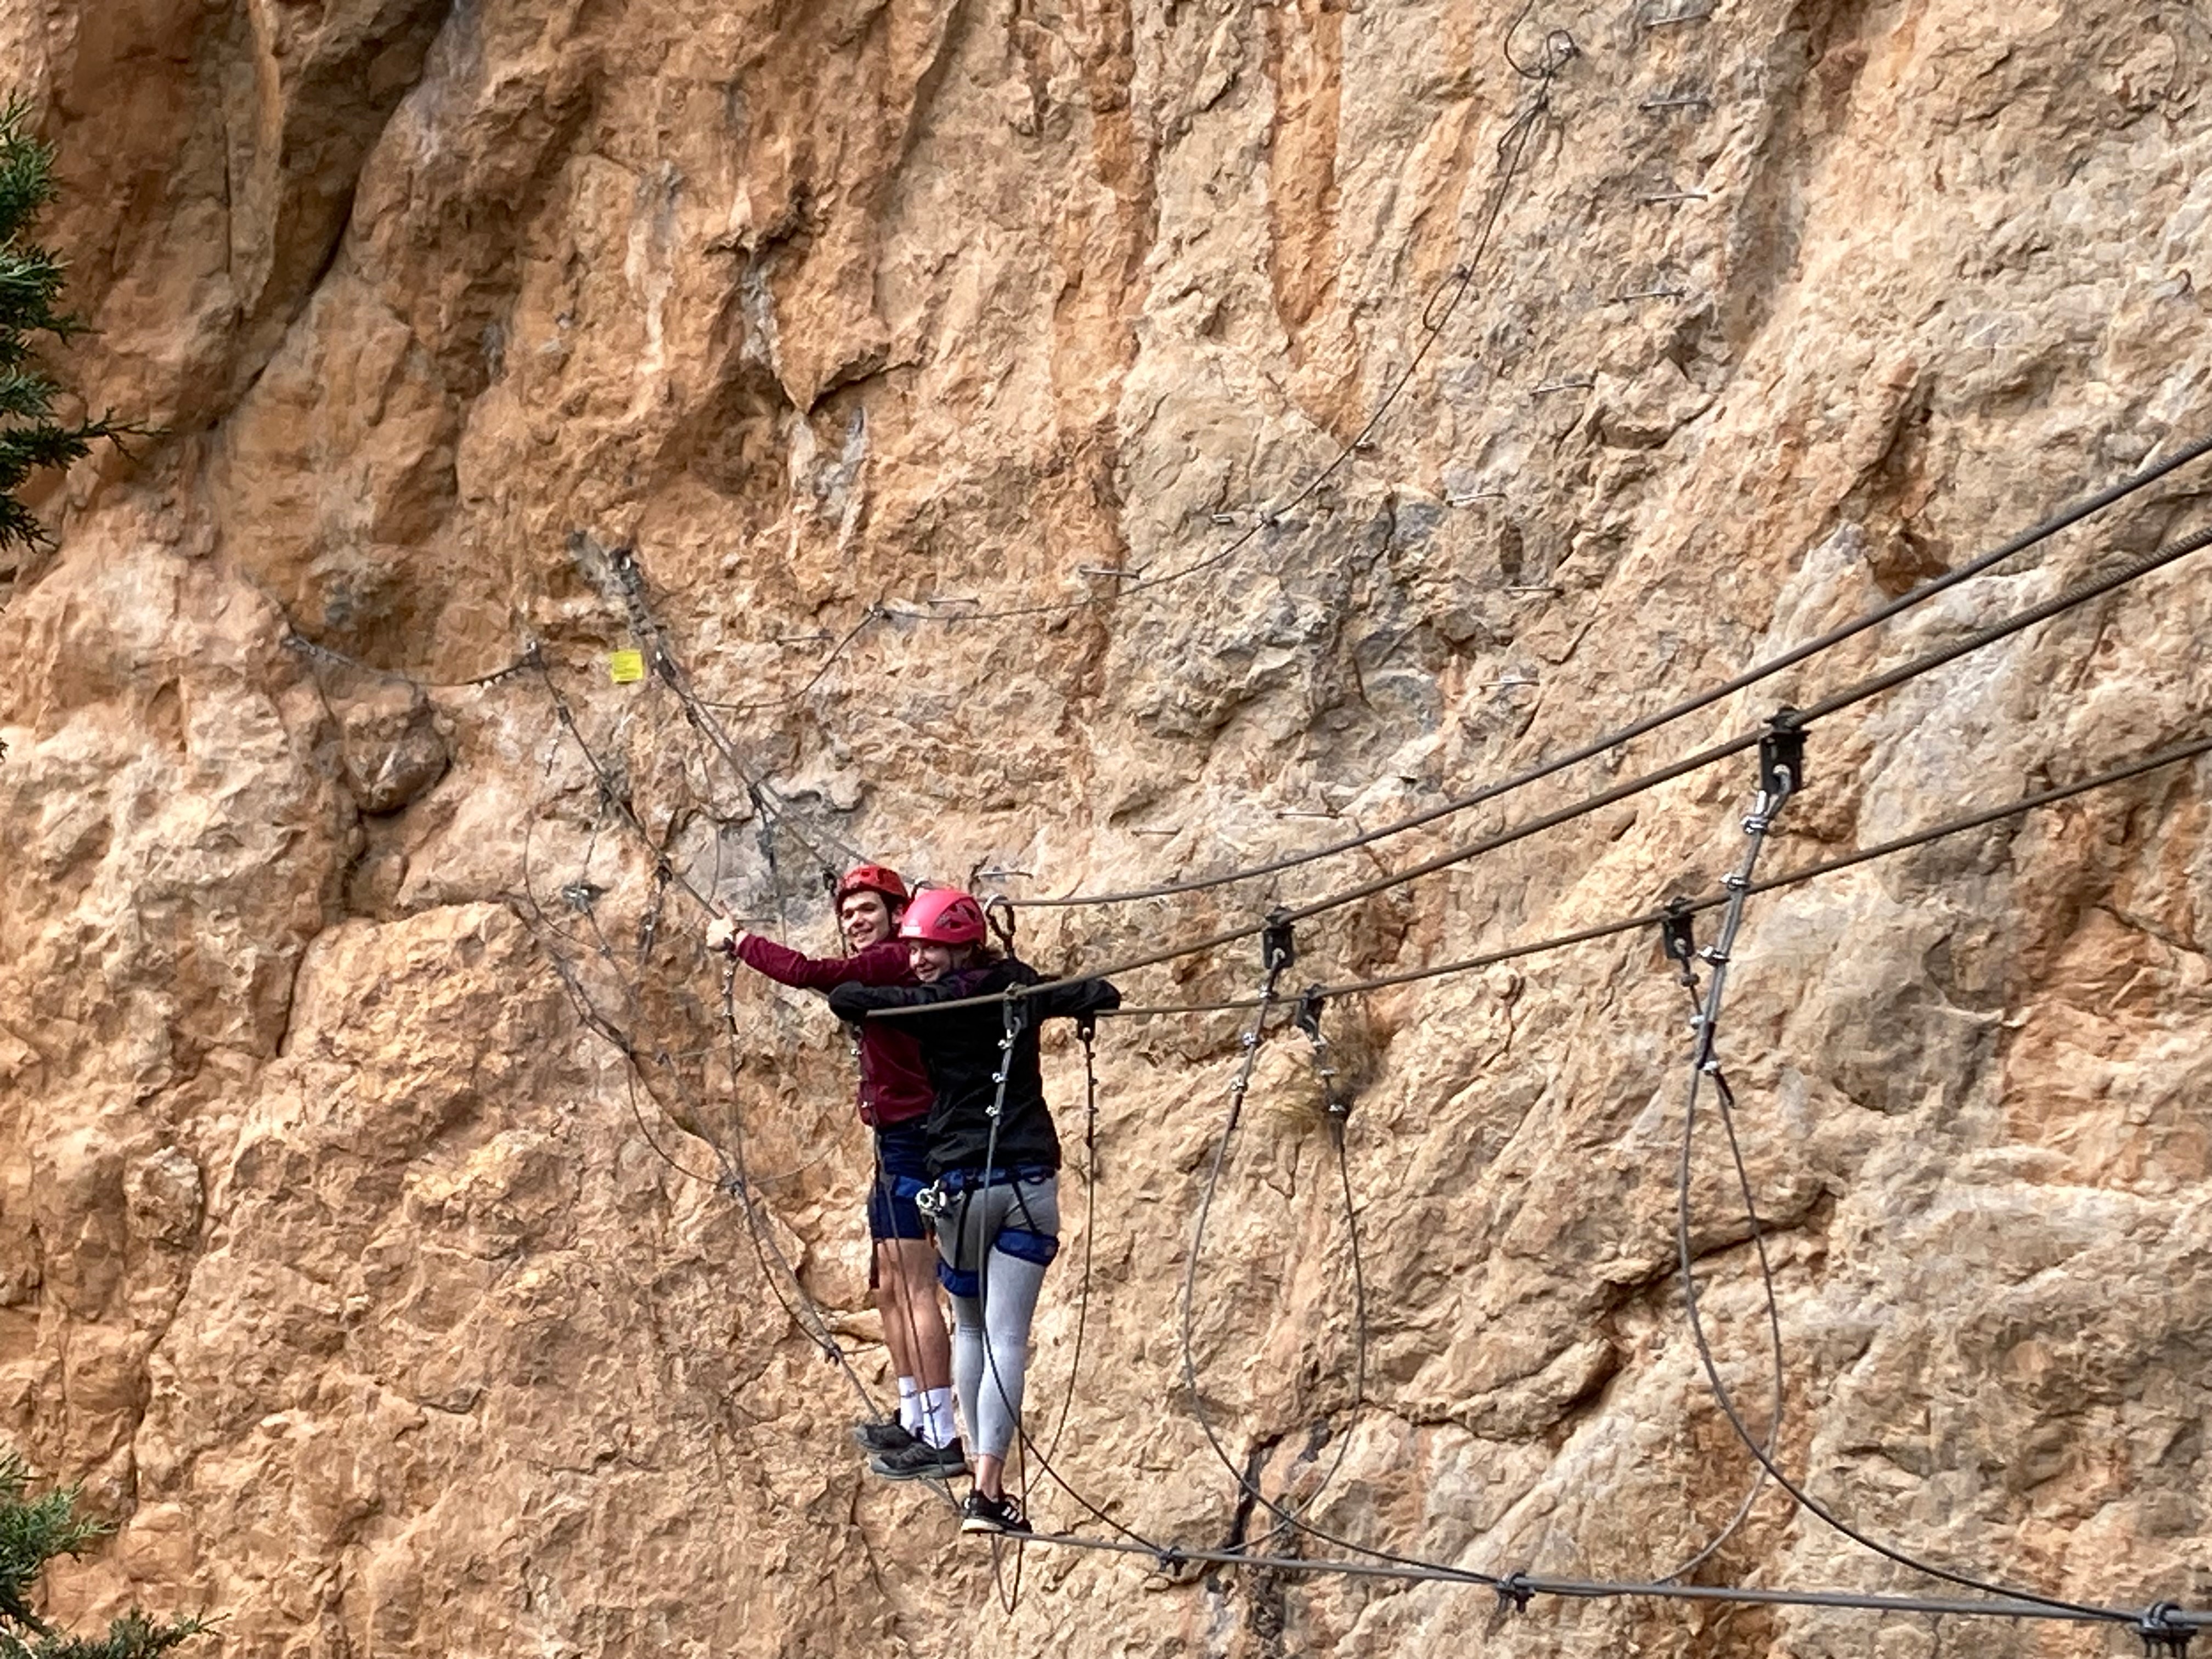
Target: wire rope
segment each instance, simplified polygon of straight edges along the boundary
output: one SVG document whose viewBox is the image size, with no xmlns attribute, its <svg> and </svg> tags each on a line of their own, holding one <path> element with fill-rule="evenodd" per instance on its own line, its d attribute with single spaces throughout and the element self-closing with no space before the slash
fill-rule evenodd
<svg viewBox="0 0 2212 1659">
<path fill-rule="evenodd" d="M 1527 769 L 1376 829 L 1280 858 L 1208 876 L 1183 878 L 1139 888 L 1094 893 L 1009 899 L 1016 906 L 1035 908 L 1117 904 L 1178 896 L 1277 874 L 1350 852 L 1495 800 L 1706 708 L 1856 636 L 1944 592 L 2157 482 L 2176 470 L 2212 452 L 2210 435 L 2046 519 L 2010 539 L 1896 598 L 1728 679 Z"/>
<path fill-rule="evenodd" d="M 1115 571 L 1111 589 L 1076 599 L 977 608 L 953 608 L 951 601 L 877 599 L 866 609 L 803 686 L 786 697 L 749 703 L 726 702 L 707 705 L 734 713 L 758 713 L 793 707 L 818 686 L 831 667 L 872 624 L 886 621 L 947 626 L 1068 615 L 1091 609 L 1110 608 L 1223 565 L 1316 494 L 1372 443 L 1373 435 L 1396 406 L 1473 287 L 1478 266 L 1489 249 L 1525 157 L 1529 134 L 1551 105 L 1552 82 L 1580 51 L 1567 30 L 1553 28 L 1545 34 L 1541 58 L 1533 64 L 1521 63 L 1511 52 L 1510 37 L 1534 9 L 1532 0 L 1516 14 L 1504 33 L 1504 55 L 1516 73 L 1536 88 L 1495 143 L 1498 167 L 1469 251 L 1432 289 L 1419 314 L 1421 339 L 1353 437 L 1279 504 L 1256 508 L 1254 522 L 1218 550 L 1164 571 Z"/>
<path fill-rule="evenodd" d="M 2045 807 L 2212 751 L 2212 737 L 2189 739 L 2069 784 L 2056 786 L 1993 808 L 1980 810 L 1779 876 L 1760 878 L 1747 890 L 1753 896 L 1784 890 Z M 1694 915 L 1726 905 L 1729 894 L 1706 895 L 1531 941 L 1443 963 L 1315 988 L 1328 999 L 1369 994 L 1441 977 L 1452 976 L 1631 933 L 1648 931 L 1676 915 Z M 1176 1005 L 1124 1006 L 1107 1012 L 1115 1018 L 1237 1012 L 1257 1006 L 1257 998 Z"/>
<path fill-rule="evenodd" d="M 1302 904 L 1279 908 L 1265 918 L 1160 947 L 1099 968 L 1086 968 L 1070 976 L 966 1000 L 972 1006 L 1035 994 L 1079 977 L 1112 977 L 1220 948 L 1261 934 L 1276 920 L 1297 923 L 1365 900 L 1557 828 L 1755 748 L 1764 733 L 1755 728 L 1553 811 Z M 1960 659 L 2078 607 L 2212 545 L 2210 527 L 2071 585 L 2060 593 L 1893 668 L 1859 681 L 1800 710 L 1786 710 L 1788 723 L 1801 728 L 1895 689 Z M 890 1017 L 906 1011 L 878 1010 L 870 1017 Z M 968 1005 L 949 1001 L 936 1006 L 951 1008 Z"/>
</svg>

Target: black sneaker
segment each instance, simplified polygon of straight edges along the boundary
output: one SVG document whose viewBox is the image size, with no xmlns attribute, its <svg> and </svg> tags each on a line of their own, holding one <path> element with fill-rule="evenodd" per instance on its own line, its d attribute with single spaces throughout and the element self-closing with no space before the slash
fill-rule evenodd
<svg viewBox="0 0 2212 1659">
<path fill-rule="evenodd" d="M 967 1466 L 962 1443 L 957 1438 L 943 1448 L 930 1445 L 927 1441 L 916 1439 L 904 1449 L 872 1455 L 869 1465 L 874 1473 L 888 1480 L 951 1479 L 966 1475 Z"/>
<path fill-rule="evenodd" d="M 865 1450 L 873 1454 L 887 1454 L 903 1451 L 918 1443 L 915 1437 L 895 1419 L 872 1419 L 854 1425 L 852 1431 L 854 1441 Z"/>
<path fill-rule="evenodd" d="M 976 1490 L 971 1490 L 963 1506 L 960 1529 L 963 1534 L 1028 1534 L 1031 1530 L 1017 1500 L 1005 1495 L 994 1499 Z"/>
</svg>

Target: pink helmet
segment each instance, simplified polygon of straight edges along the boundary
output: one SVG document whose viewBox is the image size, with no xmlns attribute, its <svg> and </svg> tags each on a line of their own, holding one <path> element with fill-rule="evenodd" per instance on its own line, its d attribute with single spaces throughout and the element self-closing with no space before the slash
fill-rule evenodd
<svg viewBox="0 0 2212 1659">
<path fill-rule="evenodd" d="M 907 908 L 898 931 L 899 938 L 954 945 L 978 943 L 986 937 L 986 922 L 981 907 L 972 896 L 957 890 L 932 888 L 916 894 Z"/>
</svg>

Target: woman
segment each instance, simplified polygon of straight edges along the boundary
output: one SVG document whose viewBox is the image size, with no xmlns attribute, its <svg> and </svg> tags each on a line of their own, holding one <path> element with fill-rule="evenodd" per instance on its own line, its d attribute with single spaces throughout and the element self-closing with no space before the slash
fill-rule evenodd
<svg viewBox="0 0 2212 1659">
<path fill-rule="evenodd" d="M 926 1121 L 933 1098 L 914 1036 L 886 1021 L 861 1031 L 859 1045 L 859 1114 L 873 1130 L 876 1168 L 866 1209 L 873 1248 L 870 1278 L 896 1374 L 900 1400 L 898 1419 L 857 1425 L 854 1434 L 877 1473 L 900 1479 L 965 1473 L 965 1460 L 953 1415 L 950 1348 L 937 1297 L 935 1250 L 914 1199 L 927 1182 Z M 846 872 L 835 890 L 841 928 L 853 955 L 813 959 L 772 941 L 717 923 L 708 943 L 732 952 L 750 968 L 785 985 L 825 991 L 848 981 L 873 986 L 915 985 L 908 948 L 892 935 L 910 895 L 899 874 L 885 866 L 865 863 Z"/>
<path fill-rule="evenodd" d="M 1105 981 L 1084 980 L 975 1006 L 933 1011 L 933 1006 L 1037 984 L 1040 976 L 1026 964 L 988 950 L 982 908 L 966 892 L 930 889 L 914 897 L 898 930 L 909 946 L 915 987 L 842 984 L 830 994 L 830 1009 L 841 1018 L 908 1030 L 919 1042 L 935 1098 L 927 1120 L 927 1166 L 936 1184 L 926 1199 L 935 1211 L 940 1274 L 954 1299 L 953 1374 L 975 1459 L 974 1484 L 963 1509 L 963 1532 L 1026 1532 L 1029 1523 L 1003 1488 L 1003 1464 L 1019 1425 L 1030 1324 L 1046 1269 L 1060 1246 L 1056 1187 L 1061 1152 L 1040 1078 L 1037 1027 L 1044 1018 L 1083 1016 L 1119 1006 L 1120 993 Z M 903 1018 L 886 1011 L 916 1009 Z"/>
</svg>

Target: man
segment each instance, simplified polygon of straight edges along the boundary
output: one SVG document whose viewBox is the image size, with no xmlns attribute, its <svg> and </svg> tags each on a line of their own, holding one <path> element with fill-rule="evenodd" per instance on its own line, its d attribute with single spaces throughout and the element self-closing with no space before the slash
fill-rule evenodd
<svg viewBox="0 0 2212 1659">
<path fill-rule="evenodd" d="M 860 1034 L 858 1110 L 874 1133 L 875 1170 L 867 1206 L 873 1251 L 870 1281 L 898 1381 L 899 1417 L 855 1426 L 855 1439 L 872 1454 L 872 1468 L 890 1478 L 947 1477 L 965 1472 L 965 1457 L 955 1420 L 948 1334 L 937 1300 L 936 1246 L 914 1200 L 927 1182 L 926 1127 L 933 1097 L 914 1036 L 887 1021 L 877 1021 Z M 835 890 L 840 924 L 850 956 L 816 959 L 719 921 L 709 928 L 709 946 L 731 951 L 753 969 L 788 986 L 826 992 L 844 982 L 881 987 L 915 985 L 907 947 L 894 933 L 911 895 L 896 872 L 866 863 L 845 873 Z"/>
</svg>

